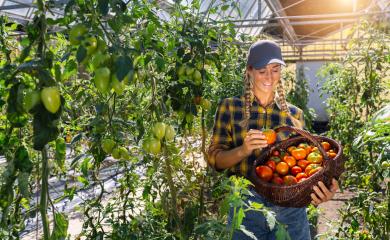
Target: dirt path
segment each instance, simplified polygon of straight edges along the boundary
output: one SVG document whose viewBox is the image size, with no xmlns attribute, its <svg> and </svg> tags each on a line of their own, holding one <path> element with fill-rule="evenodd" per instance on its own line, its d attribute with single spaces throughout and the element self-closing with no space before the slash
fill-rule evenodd
<svg viewBox="0 0 390 240">
<path fill-rule="evenodd" d="M 354 196 L 354 193 L 349 191 L 345 190 L 342 192 L 337 192 L 333 199 L 318 206 L 319 214 L 318 222 L 317 227 L 317 234 L 315 239 L 321 239 L 319 240 L 328 239 L 332 233 L 332 230 L 337 230 L 335 227 L 336 222 L 335 221 L 339 219 L 339 211 L 344 205 L 346 201 Z"/>
</svg>

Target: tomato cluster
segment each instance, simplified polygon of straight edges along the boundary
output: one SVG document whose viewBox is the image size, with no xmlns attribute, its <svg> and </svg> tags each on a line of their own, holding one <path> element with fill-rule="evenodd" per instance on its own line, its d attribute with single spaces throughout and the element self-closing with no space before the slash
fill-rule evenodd
<svg viewBox="0 0 390 240">
<path fill-rule="evenodd" d="M 317 147 L 315 147 L 306 143 L 301 143 L 298 145 L 289 147 L 285 150 L 274 150 L 271 157 L 267 160 L 265 164 L 256 167 L 256 172 L 259 178 L 265 181 L 280 185 L 292 185 L 304 181 L 323 168 L 323 157 Z M 330 158 L 334 158 L 337 154 L 335 149 L 331 149 L 331 145 L 325 141 L 320 143 Z"/>
<path fill-rule="evenodd" d="M 162 122 L 157 122 L 153 127 L 152 129 L 153 137 L 146 137 L 143 142 L 142 146 L 145 152 L 150 153 L 156 155 L 160 153 L 161 149 L 161 140 L 162 142 L 164 138 L 165 140 L 166 141 L 171 141 L 175 138 L 176 132 L 172 125 L 169 125 Z"/>
</svg>

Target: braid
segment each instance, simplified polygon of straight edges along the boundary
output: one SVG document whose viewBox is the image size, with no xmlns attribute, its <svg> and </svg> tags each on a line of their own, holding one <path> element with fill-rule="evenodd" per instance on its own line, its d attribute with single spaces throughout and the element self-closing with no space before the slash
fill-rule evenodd
<svg viewBox="0 0 390 240">
<path fill-rule="evenodd" d="M 241 127 L 247 129 L 249 125 L 250 114 L 250 110 L 252 103 L 253 98 L 253 94 L 252 87 L 253 87 L 252 80 L 248 73 L 246 73 L 245 76 L 244 82 L 245 86 L 244 91 L 245 103 L 245 112 L 244 119 L 239 123 Z"/>
<path fill-rule="evenodd" d="M 294 126 L 294 127 L 302 129 L 303 128 L 302 124 L 299 120 L 292 116 L 288 108 L 283 86 L 282 80 L 281 79 L 278 85 L 276 91 L 277 91 L 277 95 L 276 99 L 279 103 L 282 111 L 287 113 L 287 114 L 290 118 Z"/>
</svg>

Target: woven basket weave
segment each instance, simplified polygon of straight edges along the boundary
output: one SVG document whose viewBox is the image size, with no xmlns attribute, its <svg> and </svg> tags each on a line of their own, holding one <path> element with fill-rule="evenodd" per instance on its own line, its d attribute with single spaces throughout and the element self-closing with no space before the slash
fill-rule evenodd
<svg viewBox="0 0 390 240">
<path fill-rule="evenodd" d="M 248 178 L 255 186 L 255 190 L 261 195 L 271 202 L 277 205 L 287 207 L 304 207 L 310 204 L 313 185 L 317 185 L 318 181 L 321 181 L 329 188 L 331 184 L 331 179 L 334 178 L 338 179 L 341 174 L 344 170 L 344 160 L 342 147 L 336 140 L 321 136 L 315 136 L 304 130 L 288 126 L 283 126 L 275 129 L 275 132 L 284 131 L 295 132 L 299 134 L 300 136 L 290 138 L 284 141 L 278 142 L 263 150 L 260 156 L 256 159 L 251 167 Z M 304 181 L 290 186 L 278 185 L 261 180 L 256 173 L 256 167 L 265 163 L 269 158 L 274 150 L 287 149 L 289 146 L 296 145 L 303 142 L 309 142 L 318 148 L 323 156 L 324 160 L 322 169 Z M 331 147 L 336 150 L 337 154 L 334 158 L 329 158 L 319 142 L 326 141 L 330 143 Z"/>
</svg>

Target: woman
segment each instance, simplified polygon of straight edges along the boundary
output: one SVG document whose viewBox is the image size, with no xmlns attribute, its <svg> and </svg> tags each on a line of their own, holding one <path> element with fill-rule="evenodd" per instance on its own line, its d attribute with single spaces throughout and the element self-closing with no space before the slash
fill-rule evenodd
<svg viewBox="0 0 390 240">
<path fill-rule="evenodd" d="M 208 164 L 217 170 L 228 169 L 229 173 L 248 177 L 249 171 L 248 165 L 252 164 L 263 148 L 267 147 L 267 143 L 261 129 L 269 128 L 273 129 L 279 126 L 288 125 L 303 128 L 304 123 L 302 110 L 286 102 L 281 81 L 281 65 L 285 65 L 281 53 L 280 47 L 272 41 L 264 40 L 255 43 L 251 46 L 248 53 L 245 80 L 245 96 L 222 99 L 217 109 L 211 142 L 208 153 Z M 288 233 L 293 240 L 303 240 L 310 239 L 309 225 L 305 208 L 289 208 L 276 206 L 266 200 L 251 188 L 252 195 L 247 200 L 261 203 L 276 213 L 276 219 L 287 226 Z M 253 232 L 258 239 L 275 239 L 275 233 L 276 229 L 270 230 L 262 213 L 253 211 L 247 211 L 242 223 L 248 231 Z M 311 195 L 313 204 L 317 205 L 331 199 L 338 188 L 338 182 L 333 178 L 332 185 L 329 190 L 321 181 L 313 188 L 315 193 Z M 234 234 L 233 239 L 251 239 L 238 229 Z M 288 133 L 279 133 L 278 140 L 284 139 Z M 232 216 L 232 209 L 229 218 L 230 223 Z"/>
</svg>

